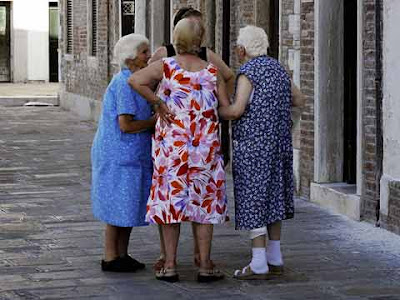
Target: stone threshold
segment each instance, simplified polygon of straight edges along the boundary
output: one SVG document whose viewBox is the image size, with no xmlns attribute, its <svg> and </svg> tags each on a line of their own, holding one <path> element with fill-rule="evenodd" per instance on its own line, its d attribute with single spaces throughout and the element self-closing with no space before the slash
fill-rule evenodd
<svg viewBox="0 0 400 300">
<path fill-rule="evenodd" d="M 10 107 L 23 106 L 26 104 L 31 103 L 38 103 L 42 105 L 47 104 L 53 105 L 54 106 L 58 106 L 59 104 L 59 99 L 58 95 L 50 96 L 31 96 L 27 95 L 27 96 L 23 95 L 25 96 L 0 96 L 0 106 Z"/>
<path fill-rule="evenodd" d="M 344 215 L 354 220 L 360 221 L 360 197 L 357 193 L 357 186 L 345 183 L 324 183 L 326 184 L 311 183 L 310 197 L 310 201 L 316 203 L 332 212 Z"/>
</svg>

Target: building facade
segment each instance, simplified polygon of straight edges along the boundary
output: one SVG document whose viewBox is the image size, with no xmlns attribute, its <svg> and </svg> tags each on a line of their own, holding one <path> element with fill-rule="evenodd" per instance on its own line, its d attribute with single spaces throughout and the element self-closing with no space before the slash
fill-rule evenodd
<svg viewBox="0 0 400 300">
<path fill-rule="evenodd" d="M 395 32 L 399 25 L 400 2 L 396 0 L 256 0 L 138 0 L 134 1 L 78 0 L 60 0 L 62 34 L 60 38 L 62 78 L 61 105 L 78 113 L 83 117 L 96 120 L 100 113 L 102 95 L 111 77 L 117 70 L 112 61 L 112 49 L 117 40 L 126 33 L 136 32 L 148 35 L 153 50 L 171 39 L 171 23 L 174 12 L 182 6 L 191 6 L 203 12 L 207 31 L 205 44 L 216 51 L 235 70 L 238 66 L 233 48 L 239 29 L 246 24 L 253 24 L 264 28 L 270 36 L 270 55 L 278 58 L 288 71 L 307 99 L 305 108 L 301 111 L 301 121 L 297 122 L 293 131 L 295 171 L 298 195 L 304 198 L 357 220 L 366 220 L 400 233 L 400 112 L 399 89 L 400 85 L 396 84 L 396 74 L 399 70 L 400 36 Z"/>
<path fill-rule="evenodd" d="M 58 0 L 10 0 L 8 1 L 0 1 L 0 82 L 25 82 L 32 81 L 57 82 L 59 73 L 58 62 L 58 35 L 60 28 L 59 23 Z"/>
</svg>

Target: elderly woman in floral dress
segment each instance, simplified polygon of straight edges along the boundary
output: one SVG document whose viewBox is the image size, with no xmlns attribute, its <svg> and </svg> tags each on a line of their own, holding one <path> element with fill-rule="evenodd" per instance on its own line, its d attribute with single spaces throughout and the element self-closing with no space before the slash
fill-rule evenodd
<svg viewBox="0 0 400 300">
<path fill-rule="evenodd" d="M 220 151 L 219 124 L 217 109 L 219 105 L 230 105 L 223 81 L 219 78 L 218 71 L 214 65 L 200 59 L 198 55 L 204 33 L 202 23 L 187 19 L 180 20 L 174 30 L 174 46 L 178 54 L 173 57 L 165 58 L 154 63 L 131 77 L 130 84 L 153 105 L 160 117 L 157 121 L 153 146 L 154 171 L 151 192 L 147 206 L 147 221 L 161 225 L 165 242 L 166 254 L 164 267 L 156 272 L 156 279 L 175 282 L 179 279 L 176 267 L 176 253 L 180 230 L 180 223 L 184 221 L 193 222 L 200 253 L 200 265 L 197 277 L 199 282 L 220 280 L 224 275 L 213 267 L 210 256 L 213 225 L 223 223 L 227 216 L 227 202 L 225 192 L 225 176 L 223 158 Z M 158 94 L 154 94 L 150 87 L 154 81 L 161 82 Z"/>
<path fill-rule="evenodd" d="M 234 120 L 233 125 L 233 169 L 235 204 L 235 213 L 236 229 L 250 230 L 250 237 L 252 241 L 252 260 L 248 266 L 235 271 L 234 277 L 238 279 L 268 279 L 272 275 L 283 274 L 283 262 L 280 248 L 281 230 L 282 221 L 293 217 L 294 213 L 291 126 L 292 91 L 290 77 L 277 60 L 267 56 L 268 38 L 263 29 L 253 26 L 247 26 L 241 29 L 237 41 L 237 52 L 239 60 L 242 65 L 238 72 L 235 102 L 227 107 L 219 107 L 220 117 L 230 120 Z M 266 237 L 267 231 L 269 238 L 268 244 L 266 248 Z M 294 88 L 298 96 L 298 90 Z M 297 96 L 296 100 L 301 101 Z"/>
</svg>

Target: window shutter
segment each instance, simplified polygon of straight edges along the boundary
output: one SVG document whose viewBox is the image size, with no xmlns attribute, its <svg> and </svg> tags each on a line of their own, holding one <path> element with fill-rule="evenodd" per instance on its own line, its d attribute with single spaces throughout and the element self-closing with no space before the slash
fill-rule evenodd
<svg viewBox="0 0 400 300">
<path fill-rule="evenodd" d="M 92 0 L 92 27 L 91 25 L 92 30 L 91 35 L 92 39 L 91 43 L 91 54 L 92 56 L 96 56 L 97 54 L 97 45 L 98 19 L 98 1 L 96 0 Z"/>
<path fill-rule="evenodd" d="M 72 0 L 67 0 L 66 3 L 66 48 L 66 53 L 71 54 L 72 52 L 73 33 L 72 20 L 72 11 L 73 9 Z"/>
</svg>

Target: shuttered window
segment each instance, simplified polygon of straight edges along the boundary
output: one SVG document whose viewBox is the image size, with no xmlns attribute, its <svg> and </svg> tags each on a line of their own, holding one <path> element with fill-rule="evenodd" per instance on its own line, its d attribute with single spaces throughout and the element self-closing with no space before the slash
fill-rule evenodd
<svg viewBox="0 0 400 300">
<path fill-rule="evenodd" d="M 97 46 L 98 26 L 98 0 L 91 0 L 91 53 L 89 53 L 93 56 L 97 56 Z"/>
<path fill-rule="evenodd" d="M 72 1 L 74 0 L 67 0 L 66 3 L 66 53 L 70 54 L 72 53 L 73 33 L 73 28 L 72 23 L 73 25 L 72 16 L 73 6 Z"/>
</svg>

